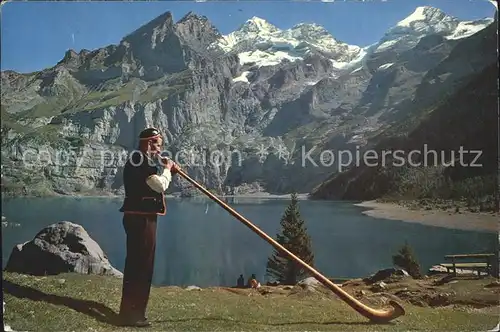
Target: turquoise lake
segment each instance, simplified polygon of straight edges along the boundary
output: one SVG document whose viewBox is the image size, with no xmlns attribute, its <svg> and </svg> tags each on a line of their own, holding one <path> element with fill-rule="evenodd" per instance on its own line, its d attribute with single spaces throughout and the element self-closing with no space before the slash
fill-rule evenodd
<svg viewBox="0 0 500 332">
<path fill-rule="evenodd" d="M 392 266 L 392 256 L 407 240 L 413 248 L 425 272 L 433 265 L 443 262 L 443 255 L 455 253 L 494 251 L 498 234 L 448 229 L 398 221 L 373 218 L 362 214 L 363 209 L 350 202 L 334 202 L 302 200 L 300 204 L 301 213 L 312 239 L 316 268 L 327 277 L 362 277 L 370 275 L 380 269 Z M 273 247 L 211 200 L 200 198 L 186 199 L 167 199 L 168 214 L 159 218 L 154 285 L 164 285 L 233 286 L 241 273 L 246 277 L 255 272 L 259 280 L 265 282 L 265 268 L 268 256 L 272 254 Z M 121 204 L 121 199 L 109 198 L 19 198 L 3 199 L 2 213 L 9 221 L 19 223 L 21 227 L 7 227 L 2 229 L 3 263 L 5 267 L 13 246 L 30 240 L 45 226 L 64 220 L 80 224 L 103 249 L 114 266 L 122 272 L 125 258 L 125 235 L 122 225 L 122 214 L 118 211 Z M 274 239 L 279 229 L 280 219 L 290 200 L 285 199 L 233 198 L 228 201 L 231 206 Z"/>
</svg>

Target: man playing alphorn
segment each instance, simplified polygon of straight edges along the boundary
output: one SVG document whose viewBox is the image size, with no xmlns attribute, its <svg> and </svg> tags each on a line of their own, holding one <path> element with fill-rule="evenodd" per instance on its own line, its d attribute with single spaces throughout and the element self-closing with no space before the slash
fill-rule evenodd
<svg viewBox="0 0 500 332">
<path fill-rule="evenodd" d="M 139 150 L 132 153 L 124 168 L 123 177 L 125 192 L 125 197 L 120 212 L 124 212 L 123 223 L 126 234 L 126 256 L 123 280 L 122 299 L 120 307 L 120 323 L 125 326 L 146 327 L 151 325 L 146 316 L 146 308 L 148 303 L 154 268 L 156 241 L 157 216 L 166 214 L 166 206 L 164 193 L 169 186 L 177 166 L 171 161 L 160 156 L 163 140 L 162 136 L 156 128 L 147 128 L 139 134 Z"/>
</svg>

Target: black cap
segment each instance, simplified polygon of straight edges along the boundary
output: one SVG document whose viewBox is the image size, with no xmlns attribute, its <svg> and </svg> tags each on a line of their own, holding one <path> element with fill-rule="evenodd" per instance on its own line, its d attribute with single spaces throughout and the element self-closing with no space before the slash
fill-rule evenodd
<svg viewBox="0 0 500 332">
<path fill-rule="evenodd" d="M 139 138 L 140 140 L 153 139 L 151 138 L 161 137 L 161 134 L 159 130 L 155 128 L 152 127 L 150 128 L 145 129 L 140 133 Z"/>
</svg>

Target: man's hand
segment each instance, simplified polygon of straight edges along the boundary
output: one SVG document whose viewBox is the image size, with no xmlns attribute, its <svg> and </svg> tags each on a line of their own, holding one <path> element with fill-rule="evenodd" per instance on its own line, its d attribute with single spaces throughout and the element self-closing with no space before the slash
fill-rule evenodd
<svg viewBox="0 0 500 332">
<path fill-rule="evenodd" d="M 169 158 L 161 157 L 161 161 L 165 168 L 167 168 L 169 171 L 174 172 L 178 169 L 178 166 L 171 160 Z"/>
</svg>

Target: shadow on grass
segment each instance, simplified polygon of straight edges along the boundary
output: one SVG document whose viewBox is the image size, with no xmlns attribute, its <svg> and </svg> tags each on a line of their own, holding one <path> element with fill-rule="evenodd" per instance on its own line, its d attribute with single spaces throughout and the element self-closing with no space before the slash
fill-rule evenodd
<svg viewBox="0 0 500 332">
<path fill-rule="evenodd" d="M 252 325 L 280 326 L 295 325 L 306 325 L 304 324 L 313 325 L 357 325 L 361 326 L 372 325 L 394 325 L 394 322 L 382 323 L 375 323 L 368 321 L 355 322 L 351 321 L 335 321 L 327 322 L 307 321 L 303 321 L 272 323 L 267 322 L 263 323 L 252 322 L 241 320 L 234 320 L 225 318 L 217 317 L 194 317 L 192 318 L 177 319 L 155 320 L 151 320 L 151 322 L 158 323 L 176 323 L 198 321 L 217 321 L 231 323 L 236 323 Z"/>
<path fill-rule="evenodd" d="M 120 326 L 119 317 L 112 309 L 103 304 L 94 301 L 77 299 L 73 298 L 45 293 L 33 288 L 19 285 L 3 279 L 3 291 L 15 297 L 28 299 L 34 301 L 41 301 L 52 304 L 61 306 L 65 306 L 76 311 L 89 316 L 101 322 L 116 326 Z M 381 324 L 368 321 L 355 322 L 351 321 L 333 321 L 329 322 L 297 321 L 274 323 L 260 323 L 241 320 L 235 320 L 219 317 L 193 317 L 191 318 L 180 319 L 150 320 L 154 323 L 177 323 L 197 321 L 215 321 L 239 324 L 275 326 L 300 325 L 357 325 L 361 326 L 374 325 L 393 325 L 393 322 Z"/>
<path fill-rule="evenodd" d="M 76 311 L 94 318 L 98 321 L 117 326 L 119 325 L 118 314 L 104 304 L 88 300 L 84 300 L 50 294 L 45 293 L 33 288 L 19 285 L 3 279 L 3 291 L 6 293 L 18 298 L 24 298 L 36 301 L 41 301 L 56 305 L 60 305 L 65 306 Z"/>
</svg>

